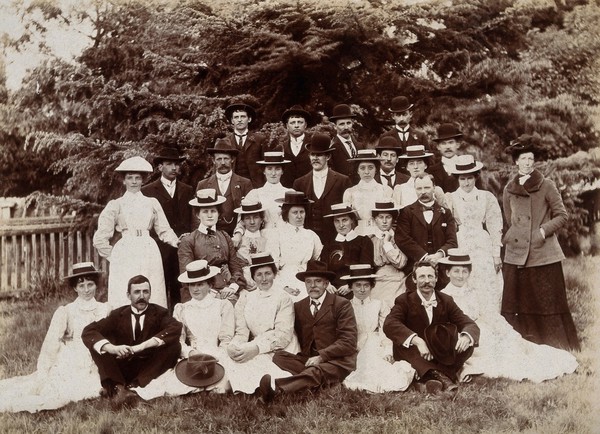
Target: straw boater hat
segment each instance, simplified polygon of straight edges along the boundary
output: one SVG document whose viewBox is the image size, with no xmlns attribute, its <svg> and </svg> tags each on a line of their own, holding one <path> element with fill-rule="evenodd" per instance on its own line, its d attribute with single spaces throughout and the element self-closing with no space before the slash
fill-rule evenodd
<svg viewBox="0 0 600 434">
<path fill-rule="evenodd" d="M 195 207 L 210 207 L 219 205 L 225 202 L 226 198 L 223 196 L 218 195 L 216 189 L 201 189 L 196 192 L 196 197 L 187 203 Z"/>
<path fill-rule="evenodd" d="M 395 151 L 398 155 L 402 151 L 402 147 L 398 145 L 398 141 L 391 136 L 385 136 L 380 139 L 378 143 L 374 149 L 378 152 L 385 151 L 383 150 Z"/>
<path fill-rule="evenodd" d="M 399 212 L 400 208 L 396 206 L 393 202 L 376 202 L 374 208 L 371 209 L 371 213 L 373 216 L 377 213 L 386 212 L 397 216 Z"/>
<path fill-rule="evenodd" d="M 316 260 L 308 260 L 307 267 L 306 271 L 297 273 L 296 278 L 301 281 L 303 281 L 308 277 L 322 277 L 327 279 L 330 281 L 334 280 L 336 277 L 335 273 L 327 270 L 327 265 L 325 262 Z"/>
<path fill-rule="evenodd" d="M 401 113 L 406 111 L 410 109 L 415 105 L 411 104 L 406 96 L 398 96 L 394 98 L 393 98 L 391 103 L 391 107 L 388 110 L 393 113 Z"/>
<path fill-rule="evenodd" d="M 275 199 L 275 202 L 282 203 L 282 205 L 309 205 L 315 201 L 310 200 L 306 197 L 305 193 L 293 190 L 290 190 L 285 192 L 284 198 Z"/>
<path fill-rule="evenodd" d="M 247 198 L 243 198 L 240 204 L 241 206 L 233 210 L 235 213 L 240 215 L 247 214 L 259 213 L 265 210 L 261 202 L 257 201 L 249 200 Z"/>
<path fill-rule="evenodd" d="M 256 268 L 268 265 L 276 266 L 275 262 L 272 256 L 267 252 L 259 252 L 261 253 L 251 254 L 250 257 L 251 262 L 250 269 L 251 273 L 253 268 Z"/>
<path fill-rule="evenodd" d="M 175 367 L 176 377 L 183 383 L 189 386 L 196 387 L 205 387 L 218 383 L 224 376 L 224 369 L 212 355 L 204 354 L 194 354 L 188 358 L 180 361 Z"/>
<path fill-rule="evenodd" d="M 425 152 L 425 147 L 422 145 L 412 145 L 406 147 L 406 153 L 399 156 L 400 159 L 424 159 L 433 156 L 433 153 Z"/>
<path fill-rule="evenodd" d="M 225 116 L 230 122 L 232 117 L 232 116 L 235 111 L 245 111 L 251 119 L 256 119 L 256 113 L 255 109 L 251 106 L 247 104 L 243 103 L 233 103 L 225 108 Z"/>
<path fill-rule="evenodd" d="M 339 105 L 334 106 L 332 115 L 328 117 L 330 120 L 345 119 L 350 118 L 354 118 L 356 117 L 355 113 L 354 115 L 350 106 L 346 104 L 339 104 Z"/>
<path fill-rule="evenodd" d="M 154 165 L 158 165 L 166 161 L 171 161 L 182 162 L 186 160 L 186 156 L 181 156 L 176 148 L 171 147 L 167 147 L 162 149 L 160 153 L 154 157 L 153 162 Z"/>
<path fill-rule="evenodd" d="M 428 347 L 434 359 L 438 362 L 444 365 L 451 365 L 455 364 L 457 352 L 455 348 L 458 340 L 458 330 L 456 325 L 452 323 L 438 323 L 429 325 L 424 332 L 424 337 Z"/>
<path fill-rule="evenodd" d="M 145 172 L 149 173 L 153 172 L 152 166 L 148 161 L 143 158 L 139 156 L 135 156 L 126 159 L 120 163 L 115 170 L 117 172 Z"/>
<path fill-rule="evenodd" d="M 96 269 L 93 262 L 81 262 L 79 263 L 75 263 L 72 267 L 71 274 L 64 276 L 63 279 L 69 279 L 75 277 L 81 277 L 89 275 L 98 275 L 103 273 Z"/>
<path fill-rule="evenodd" d="M 377 277 L 374 271 L 372 266 L 368 264 L 354 264 L 349 266 L 349 275 L 342 276 L 340 279 L 342 280 L 351 281 L 365 279 L 373 279 Z"/>
<path fill-rule="evenodd" d="M 454 265 L 472 265 L 471 259 L 468 253 L 458 248 L 452 248 L 448 250 L 447 255 L 439 260 L 437 263 L 451 266 Z"/>
<path fill-rule="evenodd" d="M 459 129 L 455 124 L 451 123 L 443 123 L 438 127 L 437 132 L 438 137 L 437 137 L 432 140 L 437 141 L 441 141 L 453 138 L 458 138 L 463 136 L 462 132 Z"/>
<path fill-rule="evenodd" d="M 381 160 L 380 156 L 377 155 L 377 151 L 374 149 L 359 149 L 355 157 L 347 159 L 347 161 L 357 162 L 366 161 L 380 162 Z"/>
<path fill-rule="evenodd" d="M 292 162 L 289 160 L 285 160 L 283 151 L 268 151 L 263 154 L 263 160 L 256 161 L 256 164 L 263 165 L 281 165 L 286 164 Z"/>
<path fill-rule="evenodd" d="M 316 133 L 310 138 L 310 142 L 305 145 L 305 149 L 310 153 L 327 153 L 334 152 L 335 150 L 331 143 L 331 138 L 328 134 L 320 133 Z"/>
<path fill-rule="evenodd" d="M 465 154 L 467 155 L 461 155 L 456 157 L 455 164 L 455 168 L 452 174 L 457 175 L 472 174 L 480 171 L 485 166 L 480 162 L 476 161 L 472 155 Z"/>
<path fill-rule="evenodd" d="M 207 148 L 206 151 L 211 154 L 217 153 L 221 153 L 230 154 L 234 156 L 238 154 L 239 150 L 232 146 L 229 140 L 224 138 L 217 139 L 213 148 Z"/>
<path fill-rule="evenodd" d="M 309 112 L 305 110 L 299 105 L 295 105 L 285 111 L 282 116 L 282 121 L 285 125 L 291 116 L 296 116 L 304 118 L 307 124 L 311 122 L 311 116 Z"/>
<path fill-rule="evenodd" d="M 210 266 L 206 260 L 197 260 L 193 261 L 186 265 L 185 270 L 187 270 L 178 277 L 178 281 L 182 283 L 191 283 L 204 281 L 209 279 L 215 276 L 220 272 L 220 268 L 214 266 Z"/>
<path fill-rule="evenodd" d="M 337 204 L 331 204 L 331 213 L 323 216 L 324 217 L 334 217 L 351 214 L 355 216 L 357 220 L 361 220 L 357 210 L 349 203 L 341 203 Z"/>
</svg>

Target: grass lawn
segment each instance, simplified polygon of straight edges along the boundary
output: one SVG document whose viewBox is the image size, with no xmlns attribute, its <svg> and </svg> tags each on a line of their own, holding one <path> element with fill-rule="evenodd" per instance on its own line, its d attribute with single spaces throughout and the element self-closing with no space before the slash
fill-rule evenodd
<svg viewBox="0 0 600 434">
<path fill-rule="evenodd" d="M 430 396 L 411 391 L 376 395 L 336 387 L 314 395 L 286 396 L 267 408 L 252 396 L 199 394 L 181 397 L 156 399 L 131 410 L 112 411 L 108 402 L 98 399 L 72 404 L 59 410 L 38 413 L 0 414 L 0 433 L 119 433 L 123 432 L 164 433 L 190 432 L 313 433 L 514 433 L 600 433 L 600 400 L 596 369 L 600 346 L 600 322 L 596 319 L 600 311 L 600 296 L 596 291 L 600 286 L 600 258 L 569 258 L 564 264 L 570 304 L 582 344 L 582 351 L 576 355 L 580 364 L 576 374 L 539 384 L 506 380 L 475 378 L 472 383 L 461 385 L 457 394 Z M 70 301 L 71 296 L 35 305 L 19 301 L 0 301 L 0 379 L 34 371 L 38 352 L 52 313 L 58 305 Z"/>
</svg>

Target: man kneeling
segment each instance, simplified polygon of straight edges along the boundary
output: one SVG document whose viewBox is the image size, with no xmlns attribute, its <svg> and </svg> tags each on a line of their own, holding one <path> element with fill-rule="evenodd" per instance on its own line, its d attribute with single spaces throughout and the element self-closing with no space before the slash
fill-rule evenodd
<svg viewBox="0 0 600 434">
<path fill-rule="evenodd" d="M 480 331 L 475 322 L 465 315 L 450 296 L 434 291 L 437 280 L 437 268 L 432 262 L 420 261 L 415 264 L 412 275 L 417 287 L 416 291 L 404 293 L 397 297 L 394 306 L 384 322 L 383 331 L 393 343 L 393 355 L 395 360 L 407 360 L 420 376 L 420 381 L 415 387 L 433 394 L 443 390 L 456 391 L 457 373 L 473 352 L 473 347 L 477 345 Z"/>
<path fill-rule="evenodd" d="M 113 406 L 118 407 L 135 405 L 138 397 L 130 388 L 144 387 L 152 380 L 176 364 L 180 351 L 180 339 L 182 324 L 170 316 L 167 309 L 149 302 L 151 291 L 150 283 L 147 277 L 140 275 L 131 278 L 128 283 L 127 295 L 131 302 L 131 306 L 123 306 L 113 310 L 106 318 L 90 324 L 83 329 L 82 338 L 98 368 L 104 395 L 111 397 Z"/>
</svg>

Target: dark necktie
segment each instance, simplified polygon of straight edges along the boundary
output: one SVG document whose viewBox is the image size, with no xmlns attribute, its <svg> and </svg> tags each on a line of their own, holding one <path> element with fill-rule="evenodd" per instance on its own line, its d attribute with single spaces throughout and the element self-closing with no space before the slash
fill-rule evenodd
<svg viewBox="0 0 600 434">
<path fill-rule="evenodd" d="M 132 316 L 133 314 L 135 318 L 134 337 L 134 342 L 138 344 L 141 340 L 142 329 L 141 327 L 140 318 L 146 313 L 137 314 L 132 311 Z"/>
<path fill-rule="evenodd" d="M 352 158 L 356 158 L 356 153 L 357 155 L 356 149 L 353 144 L 352 141 L 353 140 L 347 140 L 346 142 L 349 147 L 351 152 L 351 156 Z"/>
<path fill-rule="evenodd" d="M 320 302 L 316 300 L 312 300 L 311 303 L 311 308 L 313 316 L 317 316 L 316 315 L 319 309 L 320 303 Z"/>
<path fill-rule="evenodd" d="M 245 133 L 244 135 L 235 134 L 238 146 L 240 149 L 242 148 L 244 143 L 244 138 L 246 137 Z"/>
<path fill-rule="evenodd" d="M 211 228 L 206 228 L 207 234 L 207 235 L 212 236 L 213 236 L 217 233 Z"/>
<path fill-rule="evenodd" d="M 392 175 L 390 175 L 382 174 L 381 176 L 385 178 L 389 187 L 393 188 Z"/>
</svg>

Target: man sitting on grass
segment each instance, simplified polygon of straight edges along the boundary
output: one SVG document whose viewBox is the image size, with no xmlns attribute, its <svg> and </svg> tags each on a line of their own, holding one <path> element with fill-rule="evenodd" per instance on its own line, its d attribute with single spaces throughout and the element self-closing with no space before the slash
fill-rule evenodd
<svg viewBox="0 0 600 434">
<path fill-rule="evenodd" d="M 406 292 L 397 297 L 394 306 L 384 322 L 383 331 L 393 343 L 393 355 L 395 360 L 407 360 L 420 376 L 420 381 L 414 385 L 416 389 L 430 393 L 437 393 L 443 390 L 453 391 L 457 389 L 456 381 L 458 372 L 468 358 L 472 355 L 474 346 L 478 345 L 480 331 L 475 322 L 465 315 L 450 296 L 434 291 L 437 280 L 437 268 L 432 262 L 420 261 L 414 265 L 412 277 L 417 287 L 416 291 Z"/>
<path fill-rule="evenodd" d="M 300 353 L 294 354 L 284 351 L 274 353 L 273 362 L 282 369 L 292 373 L 291 377 L 275 379 L 273 389 L 271 378 L 268 374 L 262 377 L 259 390 L 264 402 L 269 403 L 279 394 L 315 389 L 341 383 L 356 368 L 357 346 L 357 326 L 353 310 L 349 300 L 326 291 L 330 281 L 336 277 L 335 273 L 327 271 L 327 266 L 324 262 L 312 260 L 307 263 L 307 271 L 296 274 L 297 278 L 304 282 L 309 296 L 295 303 L 295 329 L 301 348 Z"/>
<path fill-rule="evenodd" d="M 133 406 L 137 403 L 138 395 L 130 389 L 144 386 L 176 364 L 180 351 L 180 339 L 182 324 L 169 315 L 168 310 L 158 305 L 149 302 L 151 291 L 150 283 L 147 277 L 138 274 L 129 280 L 127 288 L 127 295 L 131 302 L 131 306 L 122 306 L 112 311 L 109 316 L 85 327 L 82 333 L 82 338 L 98 368 L 104 396 L 109 396 L 115 409 L 125 406 Z"/>
</svg>

